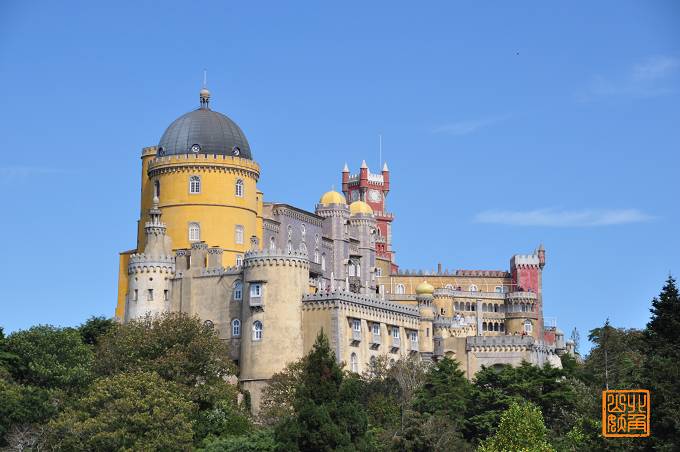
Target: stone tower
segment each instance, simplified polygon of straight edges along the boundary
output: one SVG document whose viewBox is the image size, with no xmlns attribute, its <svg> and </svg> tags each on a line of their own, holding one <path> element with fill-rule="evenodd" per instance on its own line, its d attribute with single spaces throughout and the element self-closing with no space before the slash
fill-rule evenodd
<svg viewBox="0 0 680 452">
<path fill-rule="evenodd" d="M 288 363 L 296 360 L 303 355 L 302 297 L 309 291 L 309 261 L 306 254 L 294 251 L 290 253 L 279 250 L 267 250 L 247 252 L 244 261 L 244 294 L 241 311 L 242 334 L 240 360 L 240 379 L 245 389 L 251 392 L 254 411 L 259 409 L 261 391 L 273 374 L 283 369 Z"/>
<path fill-rule="evenodd" d="M 171 240 L 166 234 L 166 226 L 161 220 L 161 212 L 158 206 L 158 198 L 154 196 L 152 206 L 149 210 L 149 220 L 144 227 L 145 241 L 144 251 L 130 256 L 128 267 L 129 290 L 127 296 L 125 320 L 143 317 L 148 314 L 154 315 L 169 311 L 170 293 L 170 280 L 175 272 L 175 261 L 173 256 Z"/>
</svg>

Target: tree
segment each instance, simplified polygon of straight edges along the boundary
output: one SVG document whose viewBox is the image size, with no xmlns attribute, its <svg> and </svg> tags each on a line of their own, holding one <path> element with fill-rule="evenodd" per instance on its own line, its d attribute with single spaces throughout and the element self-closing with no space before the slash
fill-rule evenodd
<svg viewBox="0 0 680 452">
<path fill-rule="evenodd" d="M 577 328 L 575 326 L 572 331 L 570 339 L 574 344 L 574 352 L 579 355 L 580 349 L 580 334 Z"/>
<path fill-rule="evenodd" d="M 25 385 L 21 385 L 0 377 L 0 446 L 6 445 L 10 440 L 9 436 L 12 434 L 16 443 L 21 437 L 28 438 L 30 432 L 39 433 L 35 427 L 45 422 L 57 414 L 62 404 L 61 391 L 57 390 Z"/>
<path fill-rule="evenodd" d="M 104 451 L 125 450 L 160 450 L 177 451 L 191 449 L 193 435 L 191 418 L 196 406 L 184 397 L 177 384 L 167 381 L 154 372 L 134 372 L 98 379 L 87 394 L 75 402 L 73 407 L 66 410 L 56 419 L 48 424 L 47 444 L 52 448 L 63 450 L 100 450 Z"/>
<path fill-rule="evenodd" d="M 364 449 L 366 445 L 367 417 L 364 408 L 358 401 L 360 394 L 360 381 L 356 378 L 345 377 L 337 362 L 326 337 L 322 330 L 317 337 L 313 348 L 305 358 L 300 384 L 297 388 L 293 405 L 295 414 L 277 425 L 275 434 L 279 450 L 319 451 L 324 450 L 351 450 Z"/>
<path fill-rule="evenodd" d="M 589 384 L 595 385 L 603 389 L 626 389 L 638 386 L 641 376 L 642 365 L 644 361 L 643 342 L 643 332 L 639 330 L 612 327 L 607 319 L 603 326 L 590 331 L 588 338 L 594 345 L 585 361 L 582 376 Z"/>
<path fill-rule="evenodd" d="M 303 358 L 287 365 L 285 369 L 273 375 L 270 382 L 264 390 L 261 399 L 259 417 L 260 421 L 266 425 L 275 425 L 283 419 L 294 414 L 294 404 L 296 388 L 300 385 L 305 364 Z"/>
<path fill-rule="evenodd" d="M 191 398 L 201 404 L 202 409 L 211 407 L 214 402 L 223 398 L 222 391 L 228 391 L 227 397 L 235 398 L 235 391 L 232 385 L 225 383 L 224 379 L 234 374 L 235 370 L 229 356 L 227 347 L 212 327 L 201 322 L 199 318 L 180 313 L 171 313 L 161 316 L 147 317 L 112 329 L 100 339 L 96 354 L 95 371 L 102 376 L 109 376 L 124 372 L 148 371 L 157 373 L 166 380 L 175 382 L 191 393 Z"/>
<path fill-rule="evenodd" d="M 465 416 L 470 390 L 470 384 L 464 376 L 464 372 L 460 370 L 458 362 L 445 356 L 428 369 L 423 384 L 416 392 L 413 404 L 414 409 L 421 413 L 429 413 L 447 417 L 457 430 L 461 430 L 465 421 Z"/>
<path fill-rule="evenodd" d="M 484 441 L 478 450 L 482 452 L 503 452 L 507 451 L 520 452 L 550 452 L 555 451 L 547 440 L 548 430 L 543 421 L 543 417 L 539 408 L 529 402 L 521 403 L 514 403 L 503 413 L 496 434 Z"/>
<path fill-rule="evenodd" d="M 12 376 L 18 383 L 39 386 L 46 388 L 58 388 L 68 391 L 78 391 L 87 386 L 92 378 L 92 366 L 93 354 L 89 347 L 82 342 L 79 331 L 69 328 L 59 328 L 47 325 L 39 325 L 26 330 L 13 333 L 6 339 L 5 351 L 17 357 L 10 362 L 9 370 Z"/>
<path fill-rule="evenodd" d="M 658 298 L 652 299 L 651 318 L 644 332 L 644 346 L 645 354 L 644 371 L 641 378 L 643 386 L 650 389 L 652 401 L 651 419 L 652 441 L 656 450 L 668 451 L 680 449 L 680 370 L 678 364 L 680 360 L 680 299 L 674 278 L 669 276 Z"/>
<path fill-rule="evenodd" d="M 233 436 L 227 437 L 209 437 L 203 442 L 202 447 L 198 450 L 206 452 L 273 452 L 276 447 L 273 432 L 268 428 L 261 428 L 246 435 Z"/>
<path fill-rule="evenodd" d="M 92 316 L 84 323 L 77 328 L 81 336 L 84 343 L 94 346 L 98 343 L 99 339 L 110 331 L 118 326 L 118 323 L 113 319 L 109 318 Z"/>
</svg>

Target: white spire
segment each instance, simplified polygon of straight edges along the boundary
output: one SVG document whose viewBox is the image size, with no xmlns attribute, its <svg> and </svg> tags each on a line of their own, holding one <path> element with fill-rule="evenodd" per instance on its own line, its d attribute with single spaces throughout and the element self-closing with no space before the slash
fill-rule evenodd
<svg viewBox="0 0 680 452">
<path fill-rule="evenodd" d="M 387 172 L 389 171 L 386 161 L 383 166 L 382 172 L 383 171 Z"/>
<path fill-rule="evenodd" d="M 368 168 L 365 160 L 362 160 L 361 168 L 363 169 L 364 168 Z"/>
<path fill-rule="evenodd" d="M 346 162 L 344 165 L 343 172 L 349 172 L 348 166 Z"/>
</svg>

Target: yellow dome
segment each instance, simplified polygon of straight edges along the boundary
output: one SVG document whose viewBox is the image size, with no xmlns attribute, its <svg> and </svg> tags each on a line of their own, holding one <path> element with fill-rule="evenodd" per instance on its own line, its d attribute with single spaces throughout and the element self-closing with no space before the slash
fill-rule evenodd
<svg viewBox="0 0 680 452">
<path fill-rule="evenodd" d="M 368 204 L 363 201 L 358 200 L 351 203 L 349 207 L 351 215 L 360 214 L 366 214 L 370 215 L 373 214 L 373 210 Z"/>
<path fill-rule="evenodd" d="M 321 196 L 320 203 L 321 205 L 340 204 L 347 205 L 346 200 L 344 196 L 340 193 L 336 191 L 328 191 Z"/>
<path fill-rule="evenodd" d="M 435 289 L 433 286 L 426 281 L 425 281 L 421 283 L 416 287 L 416 294 L 419 295 L 432 295 Z"/>
</svg>

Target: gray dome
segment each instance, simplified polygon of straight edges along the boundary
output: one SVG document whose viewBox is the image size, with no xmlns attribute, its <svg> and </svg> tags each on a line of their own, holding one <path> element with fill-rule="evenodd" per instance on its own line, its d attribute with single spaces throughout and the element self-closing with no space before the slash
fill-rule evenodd
<svg viewBox="0 0 680 452">
<path fill-rule="evenodd" d="M 169 155 L 199 153 L 206 154 L 237 155 L 242 158 L 252 159 L 251 151 L 247 139 L 238 125 L 226 116 L 218 112 L 213 111 L 208 108 L 208 97 L 201 96 L 201 107 L 183 115 L 174 121 L 166 130 L 160 140 L 158 147 L 158 155 Z M 198 144 L 198 148 L 193 147 Z"/>
</svg>

